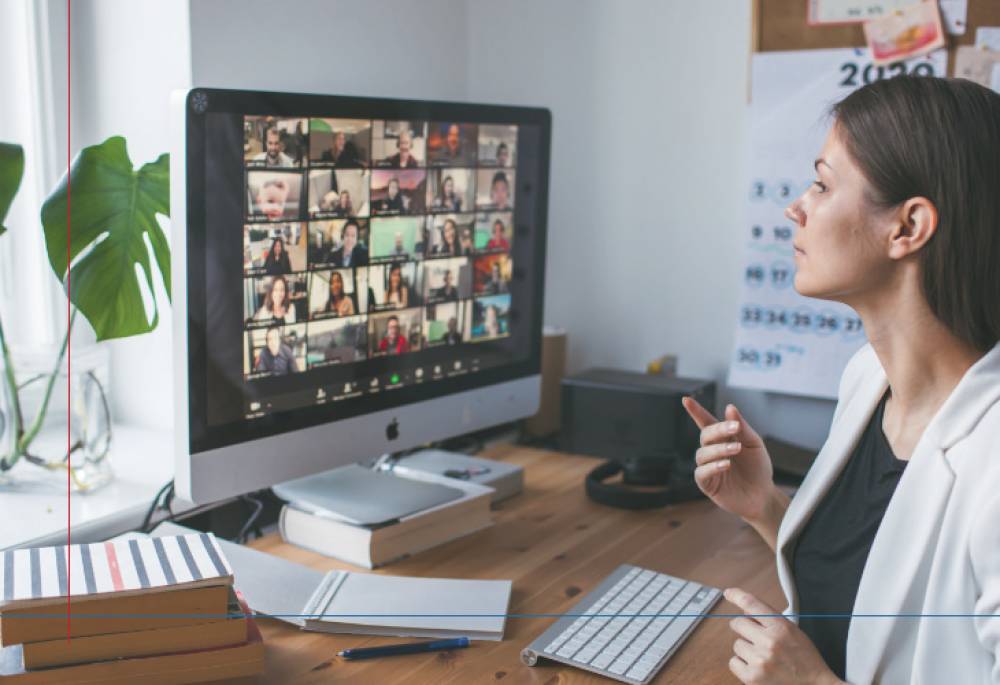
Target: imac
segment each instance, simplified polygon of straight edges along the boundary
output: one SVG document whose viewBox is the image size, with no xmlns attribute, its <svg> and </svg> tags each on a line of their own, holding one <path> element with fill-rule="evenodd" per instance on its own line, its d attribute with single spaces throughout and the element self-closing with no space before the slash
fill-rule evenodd
<svg viewBox="0 0 1000 685">
<path fill-rule="evenodd" d="M 546 109 L 472 104 L 195 88 L 173 94 L 171 180 L 174 330 L 176 491 L 194 503 L 209 502 L 533 414 L 538 406 L 551 116 Z"/>
</svg>

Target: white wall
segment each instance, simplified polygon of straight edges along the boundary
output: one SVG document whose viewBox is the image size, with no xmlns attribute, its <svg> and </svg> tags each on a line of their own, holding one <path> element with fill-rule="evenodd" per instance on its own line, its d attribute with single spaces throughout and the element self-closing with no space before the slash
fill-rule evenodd
<svg viewBox="0 0 1000 685">
<path fill-rule="evenodd" d="M 733 341 L 739 294 L 740 247 L 731 238 L 743 223 L 745 129 L 743 123 L 747 84 L 750 23 L 749 3 L 718 0 L 688 2 L 653 0 L 422 0 L 295 0 L 78 0 L 74 4 L 74 55 L 85 65 L 74 73 L 74 91 L 89 94 L 73 140 L 92 143 L 111 133 L 128 134 L 133 161 L 144 162 L 166 147 L 166 95 L 170 88 L 188 85 L 529 104 L 550 107 L 554 118 L 546 320 L 570 330 L 570 370 L 600 365 L 641 369 L 647 360 L 669 351 L 681 355 L 681 373 L 724 380 Z M 151 398 L 123 379 L 150 373 L 144 386 L 169 388 L 169 320 L 166 316 L 156 334 L 116 344 L 115 402 L 119 417 L 159 425 L 169 424 L 169 392 Z M 723 389 L 722 399 L 736 401 L 762 431 L 814 447 L 823 440 L 833 408 L 830 402 Z"/>
<path fill-rule="evenodd" d="M 83 146 L 96 144 L 113 135 L 125 135 L 129 155 L 136 168 L 156 158 L 169 150 L 169 94 L 173 89 L 189 87 L 191 80 L 190 41 L 187 0 L 75 0 L 72 4 L 72 146 L 74 155 Z M 171 314 L 162 287 L 157 288 L 161 305 L 159 325 L 152 333 L 111 342 L 111 397 L 116 421 L 161 428 L 172 426 Z M 82 334 L 74 337 L 74 348 L 85 340 Z M 169 223 L 163 226 L 169 240 Z"/>
<path fill-rule="evenodd" d="M 725 0 L 666 2 L 659 0 L 510 0 L 501 3 L 469 2 L 468 95 L 470 99 L 548 106 L 554 120 L 545 321 L 568 329 L 570 371 L 592 366 L 608 366 L 641 370 L 647 361 L 667 352 L 679 354 L 681 374 L 724 380 L 734 338 L 740 283 L 741 246 L 733 238 L 743 223 L 745 124 L 750 37 L 750 3 Z M 723 389 L 722 401 L 735 401 L 759 430 L 805 445 L 818 446 L 824 438 L 833 410 L 830 402 Z"/>
<path fill-rule="evenodd" d="M 193 77 L 196 86 L 376 96 L 390 94 L 397 97 L 459 99 L 465 96 L 465 62 L 467 53 L 466 4 L 463 0 L 300 0 L 287 3 L 272 0 L 192 0 L 190 9 Z"/>
</svg>

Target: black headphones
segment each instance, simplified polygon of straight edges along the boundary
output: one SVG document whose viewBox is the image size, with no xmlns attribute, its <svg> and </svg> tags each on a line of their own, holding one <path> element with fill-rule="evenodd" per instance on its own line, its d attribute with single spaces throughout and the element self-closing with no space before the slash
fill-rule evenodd
<svg viewBox="0 0 1000 685">
<path fill-rule="evenodd" d="M 703 495 L 693 478 L 694 458 L 685 460 L 679 452 L 674 451 L 669 453 L 631 457 L 621 461 L 611 460 L 595 468 L 588 474 L 585 482 L 587 495 L 596 502 L 613 507 L 636 510 L 655 508 L 699 498 Z M 624 485 L 604 483 L 604 480 L 623 472 Z M 658 490 L 643 490 L 633 489 L 627 486 L 659 486 Z"/>
</svg>

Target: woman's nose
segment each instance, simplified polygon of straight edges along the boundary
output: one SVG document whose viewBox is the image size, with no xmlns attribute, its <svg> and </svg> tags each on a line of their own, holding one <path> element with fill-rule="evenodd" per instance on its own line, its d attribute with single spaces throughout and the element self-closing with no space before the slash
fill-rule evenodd
<svg viewBox="0 0 1000 685">
<path fill-rule="evenodd" d="M 798 200 L 797 200 L 784 209 L 784 216 L 790 220 L 796 223 L 796 225 L 800 226 L 804 225 L 806 216 Z"/>
</svg>

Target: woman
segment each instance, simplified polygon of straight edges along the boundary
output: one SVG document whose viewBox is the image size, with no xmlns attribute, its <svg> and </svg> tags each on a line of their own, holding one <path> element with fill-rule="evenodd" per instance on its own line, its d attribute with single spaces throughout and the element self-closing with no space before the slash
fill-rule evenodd
<svg viewBox="0 0 1000 685">
<path fill-rule="evenodd" d="M 446 176 L 441 183 L 439 193 L 433 204 L 433 209 L 454 212 L 461 212 L 462 198 L 457 196 L 454 190 L 454 179 L 450 176 Z"/>
<path fill-rule="evenodd" d="M 485 311 L 484 330 L 484 335 L 487 337 L 495 337 L 499 336 L 501 332 L 497 307 L 493 305 L 488 305 Z"/>
<path fill-rule="evenodd" d="M 454 256 L 460 253 L 457 236 L 457 224 L 453 219 L 449 218 L 445 220 L 444 225 L 441 230 L 442 241 L 434 247 L 433 253 L 436 255 L 442 255 Z"/>
<path fill-rule="evenodd" d="M 337 216 L 344 217 L 349 217 L 354 215 L 354 211 L 351 197 L 349 191 L 344 190 L 340 192 L 339 199 L 335 212 L 336 212 Z"/>
<path fill-rule="evenodd" d="M 397 308 L 404 308 L 408 306 L 409 294 L 408 286 L 403 281 L 401 271 L 401 266 L 398 264 L 393 264 L 390 268 L 388 279 L 388 284 L 385 299 L 385 305 Z"/>
<path fill-rule="evenodd" d="M 291 272 L 290 260 L 288 254 L 284 248 L 284 240 L 280 237 L 275 237 L 266 255 L 264 265 L 265 272 L 269 275 L 283 275 Z"/>
<path fill-rule="evenodd" d="M 816 162 L 816 182 L 785 211 L 798 227 L 794 242 L 797 292 L 848 304 L 860 315 L 869 340 L 845 368 L 829 437 L 792 502 L 773 485 L 771 463 L 762 440 L 732 404 L 721 423 L 689 397 L 683 403 L 702 431 L 694 478 L 717 505 L 744 518 L 777 553 L 779 578 L 795 622 L 774 615 L 776 611 L 740 589 L 726 590 L 726 597 L 749 615 L 730 622 L 737 635 L 729 667 L 744 682 L 789 683 L 887 683 L 1000 682 L 1000 409 L 1000 238 L 1000 96 L 970 81 L 898 76 L 857 90 L 834 107 L 835 122 Z"/>
<path fill-rule="evenodd" d="M 295 308 L 292 306 L 287 279 L 282 275 L 272 277 L 264 302 L 253 318 L 257 321 L 271 321 L 281 324 L 291 324 L 296 322 Z"/>
<path fill-rule="evenodd" d="M 346 294 L 342 276 L 339 272 L 333 271 L 330 276 L 327 302 L 323 310 L 324 313 L 334 313 L 338 316 L 352 316 L 355 312 L 354 304 L 351 297 Z"/>
</svg>

